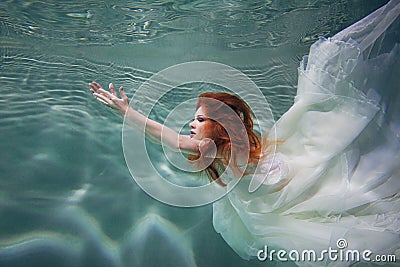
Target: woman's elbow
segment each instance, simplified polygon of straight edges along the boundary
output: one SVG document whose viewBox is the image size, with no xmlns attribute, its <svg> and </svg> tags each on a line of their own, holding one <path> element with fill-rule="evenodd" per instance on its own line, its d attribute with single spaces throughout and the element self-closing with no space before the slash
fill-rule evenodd
<svg viewBox="0 0 400 267">
<path fill-rule="evenodd" d="M 176 148 L 180 151 L 183 151 L 187 153 L 193 153 L 195 154 L 199 152 L 198 145 L 196 142 L 196 140 L 192 140 L 189 136 L 183 135 L 179 135 L 178 140 L 178 148 Z"/>
</svg>

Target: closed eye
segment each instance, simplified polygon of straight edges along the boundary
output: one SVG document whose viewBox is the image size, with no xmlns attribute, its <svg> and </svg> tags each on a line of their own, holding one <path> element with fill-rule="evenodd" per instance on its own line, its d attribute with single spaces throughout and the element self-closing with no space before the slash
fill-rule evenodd
<svg viewBox="0 0 400 267">
<path fill-rule="evenodd" d="M 203 122 L 206 120 L 202 117 L 197 117 L 197 119 L 199 122 Z"/>
</svg>

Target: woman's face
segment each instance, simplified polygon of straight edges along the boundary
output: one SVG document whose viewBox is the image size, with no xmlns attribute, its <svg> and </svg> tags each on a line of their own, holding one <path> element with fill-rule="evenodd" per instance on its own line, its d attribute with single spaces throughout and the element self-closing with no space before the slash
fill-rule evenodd
<svg viewBox="0 0 400 267">
<path fill-rule="evenodd" d="M 205 133 L 205 127 L 206 121 L 207 119 L 201 106 L 197 109 L 197 110 L 194 116 L 195 117 L 194 120 L 188 125 L 191 127 L 190 136 L 191 138 L 199 140 L 206 138 Z"/>
</svg>

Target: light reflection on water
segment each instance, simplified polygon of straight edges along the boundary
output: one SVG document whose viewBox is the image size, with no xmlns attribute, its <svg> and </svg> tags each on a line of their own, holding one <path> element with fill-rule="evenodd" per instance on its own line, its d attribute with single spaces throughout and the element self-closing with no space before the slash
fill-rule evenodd
<svg viewBox="0 0 400 267">
<path fill-rule="evenodd" d="M 94 79 L 105 85 L 110 81 L 124 86 L 129 96 L 144 81 L 157 71 L 174 64 L 195 60 L 217 61 L 237 68 L 249 76 L 262 90 L 267 97 L 276 119 L 291 106 L 296 87 L 296 69 L 302 55 L 306 53 L 310 44 L 321 36 L 329 36 L 360 18 L 386 1 L 380 1 L 301 1 L 164 1 L 150 2 L 115 1 L 87 1 L 83 2 L 59 1 L 4 1 L 0 3 L 0 105 L 1 169 L 0 190 L 0 266 L 150 266 L 162 263 L 167 266 L 262 266 L 262 263 L 242 261 L 212 229 L 212 211 L 210 206 L 190 209 L 173 208 L 157 202 L 142 192 L 131 179 L 123 158 L 121 144 L 121 120 L 92 99 L 86 84 Z M 173 94 L 155 116 L 162 120 L 172 108 L 181 102 L 179 96 Z M 155 253 L 146 253 L 153 248 Z"/>
</svg>

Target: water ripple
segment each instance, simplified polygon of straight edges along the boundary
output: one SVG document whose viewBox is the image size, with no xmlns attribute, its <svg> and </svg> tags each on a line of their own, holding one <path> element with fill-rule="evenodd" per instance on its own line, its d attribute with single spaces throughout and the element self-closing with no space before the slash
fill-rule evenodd
<svg viewBox="0 0 400 267">
<path fill-rule="evenodd" d="M 188 2 L 184 1 L 144 1 L 136 2 L 116 1 L 112 4 L 107 2 L 100 6 L 96 0 L 81 2 L 59 1 L 55 2 L 37 1 L 4 1 L 0 3 L 0 30 L 8 35 L 23 35 L 48 42 L 66 43 L 74 45 L 91 44 L 145 43 L 151 42 L 166 35 L 178 31 L 212 32 L 224 37 L 227 41 L 227 47 L 234 48 L 278 46 L 289 42 L 311 42 L 320 36 L 332 34 L 350 22 L 353 14 L 349 15 L 347 11 L 352 10 L 359 13 L 366 12 L 366 7 L 353 7 L 356 3 L 350 3 L 344 0 L 333 3 L 321 1 L 263 1 L 259 0 L 250 2 L 236 1 L 222 1 L 200 0 Z"/>
</svg>

